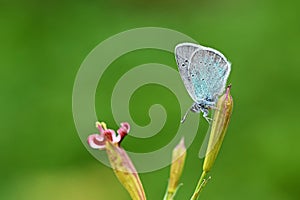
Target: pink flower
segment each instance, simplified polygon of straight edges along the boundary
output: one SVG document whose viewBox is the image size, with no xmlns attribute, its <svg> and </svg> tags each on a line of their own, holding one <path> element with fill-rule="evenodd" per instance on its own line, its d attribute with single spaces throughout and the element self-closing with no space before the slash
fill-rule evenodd
<svg viewBox="0 0 300 200">
<path fill-rule="evenodd" d="M 96 127 L 98 128 L 99 132 L 99 134 L 93 134 L 89 136 L 88 135 L 87 141 L 90 147 L 94 149 L 104 150 L 106 145 L 106 142 L 109 141 L 114 144 L 116 144 L 119 146 L 121 141 L 122 141 L 129 131 L 130 129 L 130 125 L 126 122 L 121 123 L 121 127 L 117 130 L 117 135 L 114 130 L 106 128 L 106 124 L 103 122 L 96 122 Z"/>
<path fill-rule="evenodd" d="M 127 134 L 129 132 L 130 128 L 129 124 L 125 122 L 121 124 L 120 128 L 118 129 L 116 134 L 114 130 L 108 129 L 106 128 L 106 124 L 103 122 L 97 122 L 96 125 L 99 131 L 99 134 L 93 134 L 89 136 L 87 140 L 90 147 L 95 149 L 104 150 L 106 151 L 107 156 L 116 176 L 129 193 L 132 199 L 146 200 L 145 192 L 144 191 L 143 186 L 136 170 L 130 158 L 122 147 L 120 147 L 120 143 Z"/>
</svg>

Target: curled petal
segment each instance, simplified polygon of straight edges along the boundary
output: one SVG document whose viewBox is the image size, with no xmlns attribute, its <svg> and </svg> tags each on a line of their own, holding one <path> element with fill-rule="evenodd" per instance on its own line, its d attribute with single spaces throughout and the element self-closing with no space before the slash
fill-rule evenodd
<svg viewBox="0 0 300 200">
<path fill-rule="evenodd" d="M 120 129 L 124 130 L 124 132 L 128 133 L 130 131 L 130 127 L 129 123 L 125 122 L 124 122 L 119 125 L 121 125 Z"/>
<path fill-rule="evenodd" d="M 130 131 L 130 127 L 129 123 L 125 122 L 124 122 L 120 124 L 122 125 L 121 126 L 117 131 L 117 132 L 120 136 L 120 141 L 118 142 L 121 142 L 128 133 Z"/>
<path fill-rule="evenodd" d="M 88 137 L 87 141 L 90 147 L 94 149 L 104 150 L 105 148 L 105 137 L 104 139 L 103 135 L 95 134 L 93 134 L 89 136 Z"/>
<path fill-rule="evenodd" d="M 130 129 L 130 126 L 127 122 L 121 123 L 121 127 L 117 130 L 117 135 L 114 130 L 110 129 L 107 129 L 106 124 L 103 122 L 96 122 L 96 127 L 98 128 L 99 132 L 99 134 L 93 134 L 88 137 L 88 143 L 91 148 L 96 149 L 102 150 L 105 149 L 105 145 L 107 141 L 112 142 L 110 143 L 119 145 L 123 138 L 126 136 Z"/>
</svg>

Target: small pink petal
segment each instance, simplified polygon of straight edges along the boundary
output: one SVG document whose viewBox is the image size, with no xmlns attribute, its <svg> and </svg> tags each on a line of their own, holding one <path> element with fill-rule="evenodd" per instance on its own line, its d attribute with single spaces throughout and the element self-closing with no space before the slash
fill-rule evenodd
<svg viewBox="0 0 300 200">
<path fill-rule="evenodd" d="M 130 130 L 130 126 L 129 123 L 125 122 L 122 122 L 121 124 L 121 128 L 122 127 L 127 130 L 127 134 Z"/>
<path fill-rule="evenodd" d="M 126 135 L 127 135 L 130 129 L 130 125 L 126 122 L 122 122 L 124 123 L 121 123 L 121 126 L 117 131 L 118 134 L 121 135 L 121 139 L 122 138 Z"/>
<path fill-rule="evenodd" d="M 121 142 L 128 133 L 130 129 L 130 127 L 129 123 L 125 122 L 124 122 L 120 124 L 122 125 L 121 126 L 117 131 L 118 135 L 119 133 L 120 138 L 119 143 Z"/>
<path fill-rule="evenodd" d="M 93 134 L 89 136 L 88 137 L 87 141 L 90 147 L 94 149 L 98 149 L 103 150 L 105 149 L 105 140 L 103 136 L 104 135 L 95 134 Z"/>
</svg>

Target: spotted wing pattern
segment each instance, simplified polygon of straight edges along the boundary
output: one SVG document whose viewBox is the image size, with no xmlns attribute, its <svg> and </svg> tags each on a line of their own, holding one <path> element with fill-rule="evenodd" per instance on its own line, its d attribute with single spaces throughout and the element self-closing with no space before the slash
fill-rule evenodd
<svg viewBox="0 0 300 200">
<path fill-rule="evenodd" d="M 179 72 L 187 91 L 192 98 L 193 99 L 195 99 L 195 94 L 193 90 L 194 88 L 192 85 L 192 81 L 189 72 L 189 66 L 191 62 L 191 57 L 194 52 L 198 49 L 202 48 L 202 46 L 190 43 L 181 43 L 175 47 L 175 56 L 178 67 Z"/>
<path fill-rule="evenodd" d="M 229 76 L 231 65 L 221 53 L 215 50 L 210 48 L 205 47 L 197 50 L 192 54 L 191 58 L 191 62 L 189 66 L 188 73 L 192 83 L 191 91 L 193 91 L 194 101 L 198 103 L 202 100 L 210 101 L 212 102 L 216 102 L 219 96 L 224 92 L 228 76 Z"/>
</svg>

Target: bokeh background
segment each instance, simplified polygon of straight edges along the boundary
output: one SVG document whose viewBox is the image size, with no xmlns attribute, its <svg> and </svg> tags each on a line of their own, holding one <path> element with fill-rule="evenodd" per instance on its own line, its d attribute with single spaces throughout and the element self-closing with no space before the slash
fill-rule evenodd
<svg viewBox="0 0 300 200">
<path fill-rule="evenodd" d="M 189 1 L 172 0 L 160 1 L 156 0 L 68 1 L 4 1 L 0 2 L 0 131 L 0 199 L 7 200 L 57 200 L 131 199 L 126 191 L 118 182 L 111 169 L 103 165 L 90 155 L 83 145 L 77 134 L 72 117 L 72 88 L 76 73 L 85 57 L 98 43 L 115 34 L 133 28 L 149 26 L 165 27 L 185 33 L 204 45 L 214 47 L 222 51 L 232 63 L 232 71 L 229 81 L 233 84 L 232 93 L 235 103 L 232 120 L 220 153 L 212 172 L 212 179 L 201 195 L 201 199 L 246 199 L 298 200 L 300 196 L 299 123 L 299 102 L 300 58 L 299 54 L 300 38 L 300 6 L 298 1 L 261 0 L 245 1 L 230 0 L 226 1 L 193 0 Z M 148 106 L 154 103 L 159 103 L 165 106 L 169 116 L 165 128 L 155 137 L 144 140 L 127 137 L 123 144 L 127 148 L 141 152 L 146 152 L 168 143 L 181 117 L 177 100 L 167 88 L 154 85 L 147 85 L 137 90 L 132 97 L 130 108 L 133 118 L 141 125 L 149 123 Z M 96 108 L 102 119 L 113 129 L 118 127 L 114 121 L 110 109 L 110 101 L 112 86 L 121 73 L 138 64 L 153 62 L 163 63 L 176 68 L 174 57 L 171 53 L 154 50 L 144 50 L 130 53 L 117 59 L 99 83 L 96 99 Z M 183 185 L 180 189 L 176 199 L 189 199 L 200 175 L 202 161 L 198 157 L 198 152 L 208 126 L 202 118 L 197 136 L 188 152 L 186 164 L 181 181 Z M 149 200 L 162 199 L 167 185 L 169 167 L 157 171 L 140 175 Z"/>
</svg>

